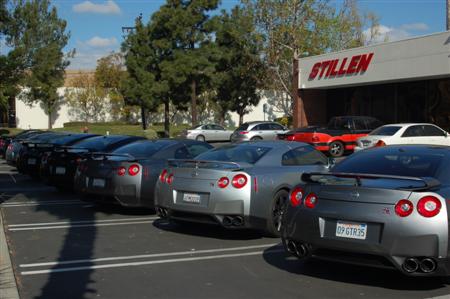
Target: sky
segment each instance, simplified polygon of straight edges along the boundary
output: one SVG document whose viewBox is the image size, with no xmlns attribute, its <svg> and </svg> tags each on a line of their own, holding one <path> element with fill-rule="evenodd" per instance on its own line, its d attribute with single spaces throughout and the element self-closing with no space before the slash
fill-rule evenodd
<svg viewBox="0 0 450 299">
<path fill-rule="evenodd" d="M 133 26 L 135 18 L 141 13 L 146 21 L 164 2 L 163 0 L 54 0 L 51 2 L 57 7 L 59 15 L 67 21 L 71 37 L 65 50 L 76 49 L 76 55 L 71 61 L 69 69 L 95 69 L 97 59 L 107 55 L 113 51 L 119 51 L 123 39 L 122 26 Z M 359 6 L 362 12 L 374 12 L 380 19 L 380 32 L 384 35 L 379 39 L 383 41 L 386 34 L 389 41 L 397 40 L 444 31 L 446 26 L 445 18 L 446 0 L 359 0 Z M 228 10 L 240 2 L 238 0 L 222 0 L 220 8 Z M 340 6 L 343 0 L 330 0 L 330 4 Z"/>
</svg>

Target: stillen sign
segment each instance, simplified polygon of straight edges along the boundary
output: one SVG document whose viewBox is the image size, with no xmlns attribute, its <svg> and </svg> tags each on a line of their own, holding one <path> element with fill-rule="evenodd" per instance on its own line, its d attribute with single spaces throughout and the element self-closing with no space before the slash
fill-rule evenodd
<svg viewBox="0 0 450 299">
<path fill-rule="evenodd" d="M 327 61 L 318 62 L 314 64 L 309 75 L 309 80 L 314 80 L 318 75 L 318 79 L 327 78 L 341 77 L 345 75 L 350 75 L 359 74 L 365 72 L 368 68 L 372 60 L 374 53 L 369 53 L 367 54 L 355 55 L 350 58 L 346 57 L 342 59 L 326 60 Z"/>
</svg>

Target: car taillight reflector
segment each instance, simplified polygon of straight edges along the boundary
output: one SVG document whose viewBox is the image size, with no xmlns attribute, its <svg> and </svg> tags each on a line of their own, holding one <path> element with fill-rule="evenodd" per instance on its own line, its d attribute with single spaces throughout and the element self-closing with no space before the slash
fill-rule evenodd
<svg viewBox="0 0 450 299">
<path fill-rule="evenodd" d="M 138 174 L 140 170 L 140 169 L 139 165 L 135 164 L 132 164 L 128 169 L 128 173 L 130 176 L 134 176 Z"/>
<path fill-rule="evenodd" d="M 250 133 L 247 131 L 240 131 L 239 134 L 244 135 Z"/>
<path fill-rule="evenodd" d="M 174 174 L 169 174 L 166 179 L 166 183 L 170 185 L 172 184 L 174 176 L 172 175 Z"/>
<path fill-rule="evenodd" d="M 290 197 L 290 201 L 292 206 L 295 207 L 299 206 L 302 202 L 302 200 L 304 192 L 302 188 L 300 187 L 295 187 L 291 192 Z"/>
<path fill-rule="evenodd" d="M 247 178 L 246 176 L 242 174 L 237 174 L 239 175 L 235 175 L 232 180 L 232 184 L 234 187 L 239 189 L 245 186 L 247 182 Z"/>
<path fill-rule="evenodd" d="M 126 168 L 123 166 L 122 166 L 118 168 L 117 174 L 120 176 L 124 176 L 126 172 Z"/>
<path fill-rule="evenodd" d="M 418 201 L 417 205 L 417 209 L 420 215 L 424 216 L 425 217 L 433 217 L 437 215 L 439 213 L 442 206 L 441 201 L 437 198 L 433 196 L 425 196 Z"/>
<path fill-rule="evenodd" d="M 403 217 L 409 216 L 413 211 L 414 209 L 412 202 L 408 200 L 403 199 L 403 200 L 398 201 L 396 205 L 395 206 L 395 212 L 398 216 Z"/>
<path fill-rule="evenodd" d="M 159 177 L 160 182 L 164 183 L 165 182 L 166 174 L 167 176 L 167 171 L 165 168 L 161 173 Z"/>
<path fill-rule="evenodd" d="M 304 204 L 307 208 L 311 208 L 311 209 L 315 207 L 318 201 L 318 200 L 317 196 L 313 193 L 310 193 L 305 199 Z"/>
<path fill-rule="evenodd" d="M 218 184 L 219 188 L 223 188 L 227 187 L 230 181 L 229 180 L 227 177 L 223 177 L 218 180 Z"/>
<path fill-rule="evenodd" d="M 386 143 L 384 141 L 380 140 L 375 144 L 375 147 L 379 147 L 386 146 Z"/>
</svg>

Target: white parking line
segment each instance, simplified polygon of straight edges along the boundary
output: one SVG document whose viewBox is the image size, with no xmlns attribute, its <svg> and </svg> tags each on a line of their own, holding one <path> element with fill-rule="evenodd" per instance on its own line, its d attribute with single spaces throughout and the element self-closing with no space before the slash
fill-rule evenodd
<svg viewBox="0 0 450 299">
<path fill-rule="evenodd" d="M 102 258 L 92 259 L 86 259 L 72 260 L 53 262 L 38 263 L 26 264 L 22 264 L 18 267 L 25 268 L 60 265 L 77 264 L 88 263 L 110 261 L 124 260 L 135 259 L 150 258 L 161 257 L 174 256 L 187 255 L 211 253 L 246 250 L 253 249 L 266 248 L 278 245 L 276 242 L 271 244 L 264 244 L 260 245 L 246 246 L 226 248 L 211 249 L 201 250 L 194 250 L 177 252 L 163 253 L 151 254 L 128 256 L 123 256 Z"/>
<path fill-rule="evenodd" d="M 98 269 L 113 268 L 122 267 L 137 266 L 168 263 L 183 262 L 202 260 L 221 259 L 225 258 L 240 257 L 258 255 L 262 254 L 264 251 L 255 251 L 253 252 L 240 253 L 232 254 L 228 254 L 208 256 L 170 259 L 150 261 L 136 262 L 126 263 L 122 263 L 103 265 L 88 266 L 76 267 L 63 268 L 42 270 L 30 271 L 24 271 L 20 273 L 23 275 L 30 275 L 43 274 L 63 272 L 69 272 L 87 270 Z M 283 248 L 276 250 L 270 250 L 265 252 L 271 254 L 284 252 Z"/>
<path fill-rule="evenodd" d="M 38 202 L 22 203 L 18 204 L 6 203 L 0 205 L 0 207 L 6 208 L 15 207 L 20 207 L 35 206 L 54 205 L 80 205 L 85 204 L 87 203 L 82 201 L 76 200 L 63 200 L 65 201 L 45 202 Z"/>
<path fill-rule="evenodd" d="M 78 224 L 92 223 L 113 222 L 133 221 L 146 220 L 155 220 L 159 218 L 159 217 L 154 216 L 156 217 L 143 217 L 125 218 L 115 219 L 93 220 L 84 220 L 74 221 L 52 222 L 41 223 L 19 224 L 14 224 L 8 225 L 8 228 L 21 227 L 45 226 L 48 225 L 57 225 Z"/>
<path fill-rule="evenodd" d="M 71 225 L 48 226 L 38 227 L 16 228 L 7 229 L 9 230 L 7 231 L 19 231 L 40 230 L 58 229 L 65 228 L 78 228 L 91 227 L 112 226 L 114 226 L 136 224 L 153 223 L 154 219 L 149 221 L 135 221 L 115 223 L 93 223 L 89 224 Z"/>
</svg>

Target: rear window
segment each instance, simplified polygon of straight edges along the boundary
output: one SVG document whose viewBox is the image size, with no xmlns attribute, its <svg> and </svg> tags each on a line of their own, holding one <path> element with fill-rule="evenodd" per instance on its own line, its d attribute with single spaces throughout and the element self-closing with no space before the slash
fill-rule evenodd
<svg viewBox="0 0 450 299">
<path fill-rule="evenodd" d="M 129 137 L 123 136 L 110 136 L 106 137 L 104 136 L 100 136 L 98 137 L 90 138 L 86 140 L 84 140 L 76 144 L 76 147 L 86 148 L 91 150 L 100 151 L 104 150 L 109 146 L 115 143 L 125 139 Z"/>
<path fill-rule="evenodd" d="M 195 159 L 202 160 L 214 161 L 231 162 L 243 162 L 251 164 L 254 164 L 260 159 L 268 152 L 272 149 L 267 147 L 244 145 L 230 145 L 215 149 L 214 149 L 199 155 Z"/>
<path fill-rule="evenodd" d="M 393 136 L 397 131 L 401 129 L 401 127 L 399 126 L 384 126 L 380 127 L 371 132 L 369 135 L 384 136 Z"/>
<path fill-rule="evenodd" d="M 162 141 L 158 141 L 152 142 L 150 141 L 133 143 L 123 146 L 112 152 L 118 154 L 129 154 L 137 158 L 146 158 L 150 157 L 162 149 L 168 146 L 173 144 L 173 142 L 166 140 Z"/>
<path fill-rule="evenodd" d="M 444 160 L 444 155 L 439 153 L 418 153 L 417 151 L 411 152 L 401 149 L 395 150 L 370 150 L 353 155 L 342 161 L 333 168 L 332 172 L 357 173 L 380 174 L 390 175 L 416 177 L 431 177 L 438 178 L 438 172 L 441 164 Z"/>
<path fill-rule="evenodd" d="M 241 125 L 235 130 L 238 131 L 243 131 L 248 129 L 249 125 L 250 124 L 245 123 Z"/>
</svg>

